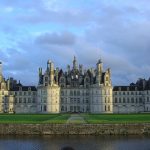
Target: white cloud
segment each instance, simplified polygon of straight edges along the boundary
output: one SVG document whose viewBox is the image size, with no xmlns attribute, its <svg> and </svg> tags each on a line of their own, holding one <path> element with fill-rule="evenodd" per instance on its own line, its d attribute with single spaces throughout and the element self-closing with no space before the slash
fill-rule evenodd
<svg viewBox="0 0 150 150">
<path fill-rule="evenodd" d="M 150 50 L 150 25 L 149 18 L 150 14 L 148 0 L 137 0 L 128 0 L 124 1 L 120 0 L 117 1 L 113 0 L 87 0 L 85 5 L 84 1 L 58 0 L 33 0 L 26 1 L 14 0 L 13 2 L 9 0 L 2 0 L 0 6 L 5 11 L 4 15 L 0 14 L 1 22 L 0 27 L 1 43 L 3 40 L 3 51 L 1 54 L 2 60 L 5 62 L 6 72 L 12 74 L 17 72 L 17 77 L 15 73 L 16 78 L 20 78 L 25 82 L 25 79 L 21 78 L 24 69 L 30 80 L 26 82 L 30 83 L 37 76 L 37 68 L 40 66 L 45 66 L 47 59 L 52 59 L 56 65 L 65 68 L 67 64 L 72 62 L 73 55 L 76 55 L 79 60 L 79 62 L 86 66 L 95 66 L 97 60 L 101 57 L 104 61 L 104 67 L 112 67 L 112 76 L 114 85 L 117 84 L 127 84 L 140 77 L 148 77 L 150 73 L 150 64 L 149 60 Z"/>
<path fill-rule="evenodd" d="M 8 13 L 12 13 L 14 10 L 14 8 L 12 7 L 6 7 L 2 10 L 4 10 L 4 12 Z"/>
</svg>

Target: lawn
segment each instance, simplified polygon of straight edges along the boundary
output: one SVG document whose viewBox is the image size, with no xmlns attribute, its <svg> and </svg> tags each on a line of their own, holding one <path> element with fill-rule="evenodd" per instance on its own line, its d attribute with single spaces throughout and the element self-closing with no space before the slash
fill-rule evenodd
<svg viewBox="0 0 150 150">
<path fill-rule="evenodd" d="M 40 124 L 48 123 L 57 124 L 61 124 L 66 123 L 71 114 L 0 114 L 0 123 L 18 123 L 37 124 L 35 123 Z M 85 121 L 85 123 L 94 124 L 111 123 L 150 123 L 150 114 L 80 114 L 80 116 L 82 116 Z"/>
<path fill-rule="evenodd" d="M 95 124 L 108 123 L 150 123 L 150 114 L 82 114 L 82 115 L 87 123 Z"/>
<path fill-rule="evenodd" d="M 66 123 L 66 122 L 68 119 L 70 115 L 68 114 L 1 114 L 0 117 L 0 123 L 60 123 L 58 124 L 62 123 Z"/>
</svg>

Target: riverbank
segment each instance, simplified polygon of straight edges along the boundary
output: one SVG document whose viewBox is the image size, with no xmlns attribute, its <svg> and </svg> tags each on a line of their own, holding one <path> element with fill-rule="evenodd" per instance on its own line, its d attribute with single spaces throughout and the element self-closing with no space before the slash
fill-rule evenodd
<svg viewBox="0 0 150 150">
<path fill-rule="evenodd" d="M 0 124 L 60 124 L 73 123 L 94 124 L 126 124 L 137 123 L 135 124 L 144 123 L 150 123 L 150 114 L 81 114 L 78 113 L 74 114 L 69 113 L 71 114 L 0 114 Z"/>
<path fill-rule="evenodd" d="M 0 124 L 0 135 L 150 135 L 150 123 L 141 123 L 139 124 Z"/>
</svg>

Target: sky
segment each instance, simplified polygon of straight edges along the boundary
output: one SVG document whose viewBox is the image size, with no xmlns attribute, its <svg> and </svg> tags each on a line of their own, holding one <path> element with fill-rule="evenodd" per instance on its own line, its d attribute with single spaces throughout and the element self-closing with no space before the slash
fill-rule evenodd
<svg viewBox="0 0 150 150">
<path fill-rule="evenodd" d="M 79 64 L 84 64 L 85 69 L 95 67 L 98 59 L 102 59 L 104 65 L 104 69 L 111 68 L 112 80 L 113 85 L 127 85 L 141 78 L 149 79 L 150 75 L 150 6 L 150 0 L 27 0 L 23 1 L 19 0 L 0 0 L 0 59 L 3 63 L 3 74 L 6 78 L 11 77 L 21 81 L 24 85 L 38 85 L 38 68 L 41 67 L 46 68 L 46 64 L 48 59 L 54 62 L 55 67 L 66 69 L 67 64 L 72 64 L 73 57 L 76 56 Z"/>
</svg>

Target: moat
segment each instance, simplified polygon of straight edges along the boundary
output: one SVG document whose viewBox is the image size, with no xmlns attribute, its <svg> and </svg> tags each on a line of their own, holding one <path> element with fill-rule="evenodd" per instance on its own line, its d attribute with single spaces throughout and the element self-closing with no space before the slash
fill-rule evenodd
<svg viewBox="0 0 150 150">
<path fill-rule="evenodd" d="M 150 148 L 150 136 L 83 136 L 79 135 L 81 136 L 0 136 L 0 150 L 49 150 L 59 150 L 63 147 L 65 146 L 69 146 L 75 149 L 76 150 L 127 150 L 125 149 L 132 150 L 134 149 L 139 150 L 149 150 Z"/>
</svg>

